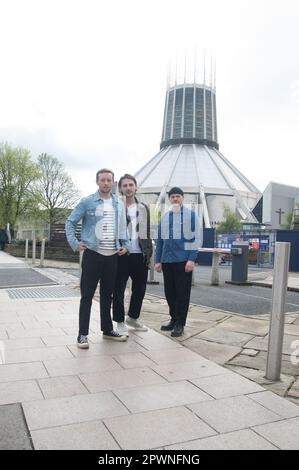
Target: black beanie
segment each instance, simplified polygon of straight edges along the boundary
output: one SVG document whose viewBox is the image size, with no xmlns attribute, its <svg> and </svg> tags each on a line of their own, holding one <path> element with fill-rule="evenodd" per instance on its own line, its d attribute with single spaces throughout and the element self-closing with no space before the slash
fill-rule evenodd
<svg viewBox="0 0 299 470">
<path fill-rule="evenodd" d="M 168 193 L 168 197 L 169 197 L 174 194 L 178 194 L 182 196 L 184 196 L 184 193 L 182 189 L 178 187 L 174 187 L 170 189 Z"/>
</svg>

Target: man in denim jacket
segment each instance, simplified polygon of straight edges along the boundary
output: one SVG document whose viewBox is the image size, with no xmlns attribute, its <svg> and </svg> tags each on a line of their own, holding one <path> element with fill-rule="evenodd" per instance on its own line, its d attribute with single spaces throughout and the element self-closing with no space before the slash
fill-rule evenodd
<svg viewBox="0 0 299 470">
<path fill-rule="evenodd" d="M 156 259 L 155 270 L 159 272 L 163 271 L 165 296 L 169 307 L 170 319 L 169 323 L 161 326 L 161 331 L 172 331 L 171 336 L 178 337 L 183 335 L 189 306 L 192 280 L 192 273 L 201 243 L 198 218 L 194 211 L 189 209 L 183 205 L 184 194 L 181 188 L 175 187 L 168 192 L 169 200 L 172 206 L 170 210 L 162 216 L 158 229 L 158 236 L 156 250 Z"/>
<path fill-rule="evenodd" d="M 111 193 L 115 173 L 105 168 L 98 171 L 96 175 L 96 182 L 99 187 L 99 191 L 81 200 L 69 216 L 66 222 L 66 237 L 73 251 L 83 251 L 82 270 L 80 285 L 81 295 L 79 314 L 79 331 L 77 342 L 79 348 L 89 348 L 88 338 L 90 315 L 93 297 L 100 279 L 100 309 L 101 329 L 103 333 L 103 338 L 126 342 L 127 337 L 121 335 L 114 330 L 110 312 L 113 292 L 117 270 L 118 256 L 124 256 L 128 251 L 128 242 L 125 207 L 122 201 Z M 76 239 L 76 226 L 82 218 L 81 241 Z"/>
</svg>

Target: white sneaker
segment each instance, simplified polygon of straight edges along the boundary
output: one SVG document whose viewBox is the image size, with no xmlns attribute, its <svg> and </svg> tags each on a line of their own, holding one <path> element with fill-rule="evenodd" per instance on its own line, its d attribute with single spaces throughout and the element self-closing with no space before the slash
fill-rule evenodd
<svg viewBox="0 0 299 470">
<path fill-rule="evenodd" d="M 120 335 L 127 336 L 128 338 L 129 334 L 128 329 L 125 323 L 123 322 L 117 322 L 116 332 L 117 331 Z"/>
<path fill-rule="evenodd" d="M 130 327 L 137 331 L 144 331 L 144 332 L 148 331 L 148 328 L 144 325 L 139 322 L 139 321 L 128 316 L 126 320 L 126 324 Z"/>
</svg>

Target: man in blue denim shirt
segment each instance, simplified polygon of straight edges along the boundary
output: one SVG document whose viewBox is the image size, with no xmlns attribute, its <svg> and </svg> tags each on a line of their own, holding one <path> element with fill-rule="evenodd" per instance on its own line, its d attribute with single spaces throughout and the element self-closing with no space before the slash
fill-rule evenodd
<svg viewBox="0 0 299 470">
<path fill-rule="evenodd" d="M 96 182 L 99 187 L 99 191 L 81 200 L 69 216 L 66 222 L 66 235 L 69 243 L 74 251 L 83 251 L 82 270 L 80 285 L 81 295 L 79 314 L 79 331 L 77 342 L 79 348 L 89 348 L 88 337 L 92 301 L 97 285 L 100 279 L 100 307 L 101 329 L 103 333 L 103 338 L 126 342 L 127 337 L 121 335 L 114 330 L 110 312 L 113 292 L 117 270 L 118 256 L 124 256 L 128 251 L 128 242 L 125 207 L 122 201 L 111 193 L 115 173 L 107 169 L 97 171 Z M 76 226 L 82 218 L 81 241 L 76 239 Z"/>
<path fill-rule="evenodd" d="M 168 196 L 172 207 L 161 219 L 158 229 L 158 234 L 156 252 L 156 261 L 155 268 L 157 272 L 163 272 L 165 296 L 169 307 L 170 319 L 169 323 L 161 326 L 161 331 L 172 331 L 171 336 L 176 337 L 182 336 L 183 333 L 189 307 L 192 279 L 192 273 L 198 253 L 198 249 L 201 245 L 198 216 L 194 212 L 183 205 L 184 194 L 181 188 L 175 187 L 169 191 Z"/>
</svg>

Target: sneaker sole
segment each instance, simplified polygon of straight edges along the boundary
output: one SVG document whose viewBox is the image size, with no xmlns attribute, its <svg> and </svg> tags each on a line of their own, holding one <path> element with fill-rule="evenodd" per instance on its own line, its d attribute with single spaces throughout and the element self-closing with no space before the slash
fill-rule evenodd
<svg viewBox="0 0 299 470">
<path fill-rule="evenodd" d="M 77 347 L 81 349 L 88 349 L 89 348 L 89 344 L 85 344 L 87 343 L 83 344 L 77 343 Z"/>
<path fill-rule="evenodd" d="M 116 331 L 122 336 L 123 336 L 129 337 L 129 332 L 128 331 L 124 332 L 120 333 L 122 332 Z"/>
<path fill-rule="evenodd" d="M 103 335 L 103 339 L 117 341 L 122 342 L 127 341 L 127 336 L 123 336 L 125 335 L 119 337 L 115 337 Z"/>
<path fill-rule="evenodd" d="M 149 331 L 148 330 L 148 328 L 146 327 L 136 327 L 127 323 L 127 326 L 132 329 L 136 331 L 145 332 Z"/>
</svg>

